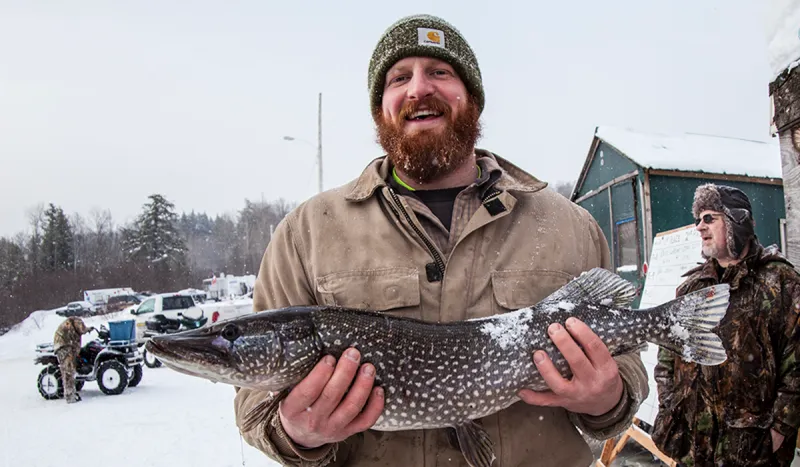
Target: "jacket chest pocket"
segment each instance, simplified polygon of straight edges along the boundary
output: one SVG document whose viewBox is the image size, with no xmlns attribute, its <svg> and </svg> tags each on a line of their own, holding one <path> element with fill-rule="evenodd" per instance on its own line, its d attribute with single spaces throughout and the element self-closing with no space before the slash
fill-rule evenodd
<svg viewBox="0 0 800 467">
<path fill-rule="evenodd" d="M 493 308 L 495 313 L 503 313 L 535 305 L 570 281 L 573 276 L 567 272 L 555 270 L 535 269 L 537 270 L 515 270 L 495 271 L 491 272 L 491 279 L 494 298 Z"/>
<path fill-rule="evenodd" d="M 317 291 L 321 303 L 327 305 L 378 311 L 383 311 L 420 305 L 419 271 L 415 268 L 399 268 L 387 268 L 345 271 L 333 273 L 317 278 Z"/>
</svg>

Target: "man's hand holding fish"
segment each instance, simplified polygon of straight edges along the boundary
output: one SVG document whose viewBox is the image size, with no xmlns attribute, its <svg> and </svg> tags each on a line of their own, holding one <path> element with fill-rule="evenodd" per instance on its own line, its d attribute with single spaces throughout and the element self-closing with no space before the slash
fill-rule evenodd
<svg viewBox="0 0 800 467">
<path fill-rule="evenodd" d="M 611 411 L 620 401 L 623 395 L 623 383 L 618 371 L 617 365 L 606 345 L 586 324 L 575 318 L 569 318 L 566 322 L 566 329 L 556 322 L 548 326 L 548 334 L 569 364 L 573 374 L 571 379 L 563 378 L 545 351 L 537 350 L 533 356 L 534 363 L 551 391 L 536 392 L 528 389 L 520 390 L 519 397 L 527 404 L 542 406 L 560 406 L 572 412 L 598 416 Z"/>
</svg>

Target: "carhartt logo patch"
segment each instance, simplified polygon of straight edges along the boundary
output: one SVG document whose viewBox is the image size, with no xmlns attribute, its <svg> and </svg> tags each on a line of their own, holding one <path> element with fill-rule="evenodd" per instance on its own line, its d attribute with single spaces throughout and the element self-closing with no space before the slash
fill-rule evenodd
<svg viewBox="0 0 800 467">
<path fill-rule="evenodd" d="M 445 39 L 444 32 L 440 30 L 425 28 L 418 28 L 418 33 L 419 45 L 431 46 L 445 48 Z"/>
</svg>

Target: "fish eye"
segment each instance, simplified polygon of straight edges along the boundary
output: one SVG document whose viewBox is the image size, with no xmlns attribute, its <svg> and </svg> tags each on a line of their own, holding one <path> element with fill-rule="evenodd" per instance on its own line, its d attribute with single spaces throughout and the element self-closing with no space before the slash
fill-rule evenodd
<svg viewBox="0 0 800 467">
<path fill-rule="evenodd" d="M 228 324 L 221 330 L 221 336 L 227 340 L 234 342 L 237 338 L 241 336 L 241 332 L 238 326 L 234 324 Z"/>
</svg>

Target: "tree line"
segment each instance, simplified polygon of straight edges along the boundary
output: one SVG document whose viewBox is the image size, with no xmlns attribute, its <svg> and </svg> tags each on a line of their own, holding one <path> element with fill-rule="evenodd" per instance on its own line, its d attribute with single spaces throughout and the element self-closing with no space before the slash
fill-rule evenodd
<svg viewBox="0 0 800 467">
<path fill-rule="evenodd" d="M 176 213 L 174 205 L 160 194 L 152 194 L 144 205 L 139 216 L 129 225 L 117 226 L 109 210 L 94 210 L 86 217 L 76 213 L 68 217 L 58 205 L 39 206 L 28 212 L 29 230 L 11 237 L 0 237 L 0 329 L 23 321 L 33 310 L 57 308 L 69 302 L 81 300 L 84 290 L 118 287 L 129 287 L 141 291 L 164 292 L 202 286 L 202 280 L 221 273 L 240 275 L 257 273 L 261 258 L 274 228 L 295 205 L 286 201 L 245 201 L 245 206 L 234 215 L 209 216 L 205 213 Z"/>
<path fill-rule="evenodd" d="M 272 230 L 295 205 L 284 200 L 270 201 L 245 201 L 245 206 L 234 215 L 209 216 L 205 213 L 190 212 L 178 215 L 173 204 L 159 193 L 148 197 L 140 215 L 129 225 L 117 226 L 109 210 L 94 210 L 86 217 L 76 213 L 68 217 L 60 207 L 53 204 L 36 207 L 29 212 L 29 231 L 9 238 L 0 236 L 0 330 L 22 321 L 31 311 L 59 307 L 71 301 L 81 300 L 83 290 L 128 286 L 140 291 L 163 292 L 201 286 L 202 280 L 224 272 L 228 274 L 256 274 Z M 575 182 L 557 182 L 553 188 L 568 198 Z"/>
</svg>

